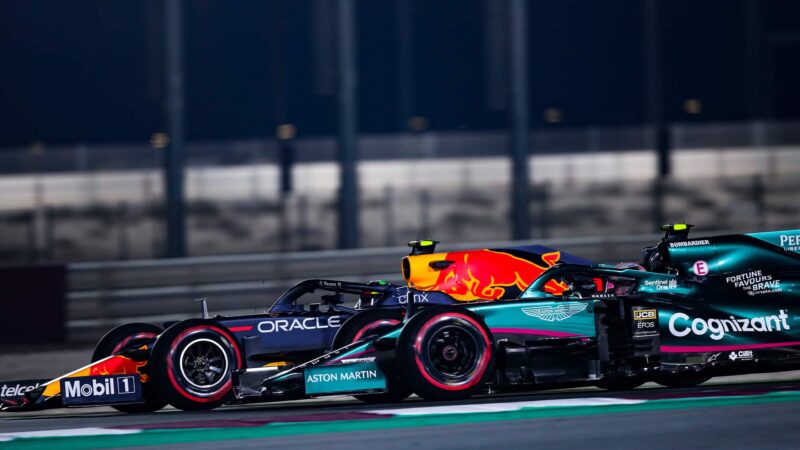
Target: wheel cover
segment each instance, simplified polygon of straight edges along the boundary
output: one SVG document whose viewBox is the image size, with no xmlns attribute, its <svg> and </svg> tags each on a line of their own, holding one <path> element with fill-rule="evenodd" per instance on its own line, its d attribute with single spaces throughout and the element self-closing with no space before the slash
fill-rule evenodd
<svg viewBox="0 0 800 450">
<path fill-rule="evenodd" d="M 457 382 L 464 378 L 468 377 L 477 365 L 478 360 L 477 356 L 478 342 L 474 335 L 459 327 L 452 325 L 446 325 L 434 332 L 428 341 L 427 350 L 423 356 L 423 360 L 429 364 L 431 375 L 443 382 Z"/>
<path fill-rule="evenodd" d="M 179 362 L 179 369 L 182 377 L 187 383 L 196 388 L 205 390 L 212 389 L 224 381 L 229 371 L 230 362 L 226 350 L 217 342 L 207 338 L 200 338 L 192 341 L 181 350 Z"/>
<path fill-rule="evenodd" d="M 443 313 L 428 320 L 421 328 L 414 345 L 416 364 L 420 374 L 430 383 L 441 389 L 455 391 L 468 389 L 478 384 L 482 379 L 491 358 L 491 345 L 489 337 L 477 322 L 469 316 L 458 313 Z"/>
<path fill-rule="evenodd" d="M 199 324 L 187 328 L 178 333 L 169 343 L 169 348 L 166 355 L 166 374 L 169 382 L 177 394 L 186 399 L 196 403 L 212 403 L 223 399 L 232 387 L 232 380 L 230 376 L 226 376 L 226 381 L 213 390 L 197 389 L 185 382 L 181 375 L 179 367 L 180 363 L 179 352 L 183 347 L 184 343 L 193 339 L 193 335 L 201 333 L 212 333 L 215 338 L 220 338 L 219 342 L 225 346 L 233 356 L 232 363 L 234 368 L 242 368 L 242 356 L 234 339 L 224 330 L 217 325 Z"/>
</svg>

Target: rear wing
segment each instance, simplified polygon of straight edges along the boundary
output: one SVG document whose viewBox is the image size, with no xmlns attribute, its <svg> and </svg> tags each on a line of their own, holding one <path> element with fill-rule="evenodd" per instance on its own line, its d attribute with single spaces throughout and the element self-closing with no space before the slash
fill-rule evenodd
<svg viewBox="0 0 800 450">
<path fill-rule="evenodd" d="M 779 247 L 785 250 L 798 254 L 800 254 L 800 230 L 785 230 L 781 231 L 777 231 L 753 233 L 747 234 L 747 235 Z"/>
</svg>

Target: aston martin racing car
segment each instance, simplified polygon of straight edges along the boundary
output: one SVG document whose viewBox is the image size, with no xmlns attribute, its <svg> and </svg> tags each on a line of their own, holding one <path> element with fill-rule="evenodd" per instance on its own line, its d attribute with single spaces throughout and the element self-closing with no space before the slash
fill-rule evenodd
<svg viewBox="0 0 800 450">
<path fill-rule="evenodd" d="M 768 232 L 689 239 L 689 224 L 665 225 L 665 236 L 656 246 L 645 248 L 641 262 L 614 266 L 562 264 L 550 268 L 529 285 L 517 299 L 462 306 L 407 304 L 408 313 L 401 327 L 355 341 L 289 369 L 267 367 L 234 371 L 234 392 L 240 401 L 293 398 L 331 394 L 394 395 L 399 398 L 413 392 L 429 400 L 459 399 L 481 392 L 581 383 L 593 384 L 610 389 L 631 388 L 651 379 L 666 386 L 692 386 L 717 375 L 800 369 L 800 230 Z M 560 292 L 551 292 L 552 285 L 565 287 Z M 433 257 L 429 263 L 433 267 L 440 261 Z"/>
<path fill-rule="evenodd" d="M 489 302 L 515 298 L 548 268 L 563 262 L 588 266 L 589 261 L 542 246 L 531 246 L 435 253 L 436 241 L 413 241 L 411 254 L 402 259 L 403 275 L 414 284 L 413 288 L 382 282 L 359 283 L 321 279 L 306 280 L 289 289 L 263 314 L 231 317 L 209 316 L 204 302 L 200 318 L 185 320 L 162 327 L 139 323 L 126 324 L 109 331 L 96 345 L 91 364 L 49 381 L 17 398 L 4 399 L 0 407 L 4 410 L 22 410 L 51 407 L 108 404 L 123 412 L 145 412 L 158 410 L 168 404 L 184 410 L 209 409 L 233 400 L 231 371 L 257 369 L 282 370 L 325 354 L 329 350 L 391 330 L 403 323 L 409 298 L 413 304 L 458 306 L 477 301 Z M 365 401 L 397 400 L 396 394 L 367 396 Z M 551 283 L 548 288 L 556 294 L 565 287 Z"/>
</svg>

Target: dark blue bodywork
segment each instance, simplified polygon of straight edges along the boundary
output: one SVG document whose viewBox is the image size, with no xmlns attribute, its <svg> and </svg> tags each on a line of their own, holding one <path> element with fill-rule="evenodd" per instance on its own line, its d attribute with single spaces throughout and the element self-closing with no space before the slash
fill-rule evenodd
<svg viewBox="0 0 800 450">
<path fill-rule="evenodd" d="M 279 297 L 266 314 L 223 318 L 218 318 L 217 322 L 224 326 L 235 335 L 243 351 L 248 367 L 260 367 L 271 362 L 303 360 L 312 355 L 321 354 L 328 350 L 338 330 L 346 320 L 364 308 L 402 308 L 408 303 L 409 287 L 390 284 L 374 285 L 339 281 L 314 279 L 301 282 Z M 449 296 L 439 292 L 422 292 L 411 289 L 415 304 L 452 304 L 459 303 Z M 342 294 L 359 295 L 359 302 L 348 306 L 337 302 L 336 297 Z M 320 298 L 318 302 L 306 304 L 301 300 L 309 296 Z"/>
</svg>

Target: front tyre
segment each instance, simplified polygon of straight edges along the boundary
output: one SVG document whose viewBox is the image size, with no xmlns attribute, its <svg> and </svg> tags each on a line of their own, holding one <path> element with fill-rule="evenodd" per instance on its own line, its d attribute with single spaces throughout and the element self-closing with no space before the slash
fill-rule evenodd
<svg viewBox="0 0 800 450">
<path fill-rule="evenodd" d="M 167 329 L 156 341 L 151 358 L 153 380 L 160 389 L 163 397 L 174 407 L 184 410 L 203 410 L 216 408 L 232 399 L 232 386 L 231 371 L 243 367 L 243 360 L 236 340 L 229 331 L 214 321 L 193 319 L 178 323 Z"/>
<path fill-rule="evenodd" d="M 466 398 L 480 391 L 493 371 L 494 361 L 493 341 L 490 332 L 480 317 L 465 309 L 447 306 L 429 308 L 418 313 L 406 323 L 399 337 L 397 347 L 397 364 L 403 380 L 420 396 L 429 400 L 450 400 Z"/>
<path fill-rule="evenodd" d="M 91 361 L 95 362 L 109 356 L 131 350 L 139 349 L 144 345 L 151 345 L 162 332 L 161 328 L 150 324 L 140 323 L 132 323 L 119 326 L 106 333 L 96 345 Z M 142 383 L 144 403 L 134 404 L 112 405 L 113 408 L 126 413 L 143 413 L 157 411 L 167 405 L 166 401 L 160 398 L 152 380 Z M 149 365 L 140 369 L 144 375 L 143 379 L 149 375 Z"/>
</svg>

